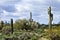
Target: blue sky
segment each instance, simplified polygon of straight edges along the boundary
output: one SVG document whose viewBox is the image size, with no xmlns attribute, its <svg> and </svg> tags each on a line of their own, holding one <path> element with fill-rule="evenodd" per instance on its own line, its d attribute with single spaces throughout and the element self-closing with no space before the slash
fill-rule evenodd
<svg viewBox="0 0 60 40">
<path fill-rule="evenodd" d="M 33 17 L 34 21 L 36 21 L 42 24 L 48 24 L 48 7 L 51 6 L 52 7 L 53 19 L 53 23 L 57 23 L 60 22 L 60 18 L 59 20 L 60 14 L 60 0 L 0 0 L 0 20 L 6 21 L 10 21 L 11 17 L 12 19 L 13 17 L 14 21 L 18 19 L 23 19 L 24 18 L 29 19 L 29 13 L 32 12 Z"/>
</svg>

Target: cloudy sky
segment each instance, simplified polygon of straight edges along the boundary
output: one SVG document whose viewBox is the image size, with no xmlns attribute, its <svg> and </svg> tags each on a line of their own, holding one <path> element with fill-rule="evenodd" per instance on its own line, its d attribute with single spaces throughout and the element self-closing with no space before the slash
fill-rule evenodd
<svg viewBox="0 0 60 40">
<path fill-rule="evenodd" d="M 10 21 L 11 17 L 12 19 L 13 17 L 14 21 L 18 19 L 23 19 L 24 18 L 29 19 L 29 13 L 32 12 L 33 17 L 34 21 L 36 21 L 42 24 L 48 24 L 48 7 L 51 6 L 52 7 L 53 19 L 53 23 L 58 23 L 60 21 L 59 16 L 60 18 L 60 0 L 0 0 L 0 20 L 6 21 Z"/>
</svg>

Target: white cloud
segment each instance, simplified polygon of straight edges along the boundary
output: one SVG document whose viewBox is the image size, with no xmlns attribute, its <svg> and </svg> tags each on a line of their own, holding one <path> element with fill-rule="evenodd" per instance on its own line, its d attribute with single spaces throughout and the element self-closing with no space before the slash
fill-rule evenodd
<svg viewBox="0 0 60 40">
<path fill-rule="evenodd" d="M 8 16 L 8 11 L 7 13 L 4 9 L 2 14 L 1 12 L 1 15 L 4 19 L 6 16 L 7 14 Z"/>
<path fill-rule="evenodd" d="M 2 13 L 3 15 L 2 15 L 3 17 L 1 17 L 3 19 L 4 18 L 6 20 L 7 17 L 6 17 L 6 15 L 19 16 L 18 18 L 20 19 L 23 19 L 23 18 L 29 18 L 29 12 L 31 11 L 33 13 L 33 15 L 35 14 L 40 14 L 37 16 L 35 17 L 33 16 L 34 20 L 37 20 L 38 21 L 39 20 L 39 22 L 41 22 L 41 23 L 45 22 L 48 19 L 48 6 L 50 5 L 50 2 L 52 4 L 52 2 L 51 2 L 52 0 L 22 0 L 20 1 L 20 0 L 19 1 L 18 0 L 0 0 L 0 5 L 3 5 L 3 4 L 6 5 L 7 4 L 9 5 L 9 4 L 12 5 L 13 4 L 13 6 L 15 6 L 16 9 L 16 12 L 13 13 L 7 12 L 5 10 L 3 10 L 3 13 Z M 53 12 L 53 9 L 56 9 L 54 7 L 52 7 L 52 13 L 54 14 L 54 20 L 57 20 L 55 18 L 59 19 L 60 15 L 57 15 L 57 12 L 56 12 L 55 11 Z M 57 0 L 57 1 L 60 1 L 60 0 Z M 14 19 L 17 19 L 17 18 L 14 18 Z M 15 5 L 14 3 L 16 3 Z M 58 13 L 60 13 L 59 11 Z M 42 22 L 43 19 L 43 22 Z M 9 17 L 8 18 L 9 19 Z M 39 19 L 37 20 L 37 19 Z M 55 0 L 56 1 L 56 0 Z M 18 1 L 18 2 L 17 2 Z M 55 12 L 55 13 L 54 12 Z M 13 17 L 12 18 L 13 18 Z M 44 20 L 45 20 L 45 21 Z"/>
<path fill-rule="evenodd" d="M 2 14 L 1 12 L 0 18 L 1 16 L 0 20 L 9 20 L 5 17 L 10 14 L 7 13 L 9 12 L 6 12 L 4 9 Z"/>
<path fill-rule="evenodd" d="M 23 16 L 19 17 L 19 19 L 23 19 L 28 18 L 26 16 Z"/>
<path fill-rule="evenodd" d="M 32 5 L 33 4 L 27 3 L 25 1 L 23 2 L 20 4 L 21 3 L 15 4 L 15 6 L 18 12 L 20 12 L 26 10 L 30 10 L 30 9 Z M 24 2 L 25 2 L 25 3 L 24 4 Z"/>
<path fill-rule="evenodd" d="M 0 0 L 0 5 L 4 4 L 6 0 Z"/>
<path fill-rule="evenodd" d="M 55 0 L 58 2 L 60 2 L 60 0 Z"/>
</svg>

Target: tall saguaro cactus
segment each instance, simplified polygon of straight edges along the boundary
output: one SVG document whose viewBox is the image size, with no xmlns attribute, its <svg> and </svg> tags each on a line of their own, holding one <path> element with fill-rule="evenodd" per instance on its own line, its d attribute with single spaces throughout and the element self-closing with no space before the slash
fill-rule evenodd
<svg viewBox="0 0 60 40">
<path fill-rule="evenodd" d="M 30 20 L 29 18 L 30 24 L 31 29 L 32 27 L 32 23 L 33 21 L 32 16 L 32 12 L 30 12 Z"/>
<path fill-rule="evenodd" d="M 30 25 L 31 25 L 33 20 L 32 17 L 32 13 L 30 11 Z"/>
<path fill-rule="evenodd" d="M 11 31 L 12 29 L 11 33 L 13 34 L 13 19 L 11 19 Z"/>
<path fill-rule="evenodd" d="M 30 20 L 32 23 L 32 13 L 30 11 Z"/>
<path fill-rule="evenodd" d="M 49 21 L 49 34 L 50 38 L 52 34 L 52 27 L 53 15 L 51 12 L 51 7 L 48 8 L 48 9 Z"/>
</svg>

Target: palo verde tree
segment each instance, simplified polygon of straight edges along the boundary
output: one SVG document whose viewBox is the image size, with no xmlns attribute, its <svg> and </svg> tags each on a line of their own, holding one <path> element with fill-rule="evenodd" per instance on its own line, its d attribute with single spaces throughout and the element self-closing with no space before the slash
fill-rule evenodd
<svg viewBox="0 0 60 40">
<path fill-rule="evenodd" d="M 52 27 L 53 15 L 51 12 L 51 7 L 48 8 L 48 9 L 49 21 L 49 34 L 50 38 L 52 34 Z"/>
<path fill-rule="evenodd" d="M 16 30 L 20 30 L 20 29 L 24 30 L 27 26 L 26 27 L 26 23 L 28 23 L 28 20 L 24 19 L 19 19 L 15 21 L 14 26 L 15 31 Z"/>
</svg>

